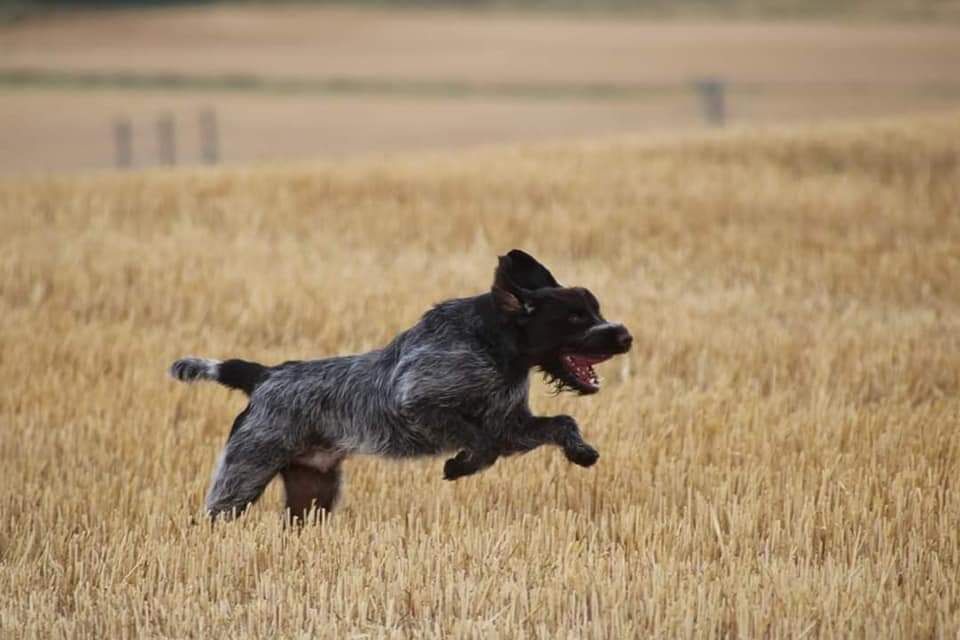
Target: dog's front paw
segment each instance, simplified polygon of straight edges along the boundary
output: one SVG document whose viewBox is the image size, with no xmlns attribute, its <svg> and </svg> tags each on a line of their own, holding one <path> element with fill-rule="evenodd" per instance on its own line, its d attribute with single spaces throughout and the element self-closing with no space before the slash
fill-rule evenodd
<svg viewBox="0 0 960 640">
<path fill-rule="evenodd" d="M 587 444 L 582 442 L 564 449 L 564 453 L 568 460 L 582 467 L 589 467 L 596 463 L 599 457 L 599 453 L 594 448 Z"/>
<path fill-rule="evenodd" d="M 453 458 L 446 460 L 443 471 L 443 477 L 445 480 L 452 481 L 475 472 L 471 465 L 467 464 L 468 459 L 462 452 Z"/>
</svg>

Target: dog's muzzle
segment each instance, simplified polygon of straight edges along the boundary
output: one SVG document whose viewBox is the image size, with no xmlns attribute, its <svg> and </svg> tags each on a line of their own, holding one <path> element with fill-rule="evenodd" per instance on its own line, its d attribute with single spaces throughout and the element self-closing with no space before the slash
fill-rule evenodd
<svg viewBox="0 0 960 640">
<path fill-rule="evenodd" d="M 612 323 L 603 323 L 590 328 L 587 332 L 583 344 L 585 350 L 614 354 L 622 354 L 630 350 L 633 340 L 632 336 L 624 325 Z"/>
</svg>

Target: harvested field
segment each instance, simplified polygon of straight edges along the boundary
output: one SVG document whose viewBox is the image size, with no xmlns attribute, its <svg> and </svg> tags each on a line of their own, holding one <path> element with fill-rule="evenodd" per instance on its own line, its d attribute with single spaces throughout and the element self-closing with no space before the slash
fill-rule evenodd
<svg viewBox="0 0 960 640">
<path fill-rule="evenodd" d="M 155 131 L 159 116 L 172 115 L 177 127 L 177 164 L 200 165 L 199 114 L 210 107 L 217 109 L 220 137 L 220 162 L 227 164 L 322 158 L 339 159 L 400 154 L 410 151 L 468 148 L 507 142 L 529 142 L 703 130 L 700 105 L 692 92 L 668 92 L 630 101 L 463 99 L 353 96 L 272 96 L 209 92 L 188 94 L 149 92 L 33 90 L 0 93 L 0 174 L 78 171 L 109 167 L 114 164 L 113 124 L 118 116 L 129 117 L 133 132 L 133 167 L 140 168 L 156 165 L 160 156 Z M 818 122 L 920 112 L 939 113 L 960 103 L 960 95 L 905 95 L 893 89 L 870 92 L 842 89 L 813 92 L 730 92 L 729 119 L 734 123 L 764 126 L 786 122 Z"/>
<path fill-rule="evenodd" d="M 960 118 L 954 116 L 828 128 L 494 149 L 463 154 L 424 153 L 400 159 L 236 170 L 176 171 L 0 182 L 0 637 L 761 637 L 955 637 L 960 628 L 960 364 Z M 203 523 L 200 504 L 213 461 L 243 398 L 214 386 L 185 387 L 166 378 L 165 368 L 178 355 L 241 356 L 268 362 L 370 349 L 410 324 L 433 302 L 486 289 L 498 254 L 516 245 L 533 251 L 566 283 L 583 283 L 599 295 L 608 317 L 626 322 L 637 340 L 629 356 L 600 367 L 606 388 L 594 398 L 552 397 L 538 380 L 531 391 L 538 412 L 574 414 L 602 454 L 593 470 L 570 467 L 556 450 L 541 450 L 453 484 L 441 481 L 441 461 L 351 460 L 343 507 L 325 524 L 285 531 L 276 487 L 240 521 L 212 528 Z"/>
</svg>

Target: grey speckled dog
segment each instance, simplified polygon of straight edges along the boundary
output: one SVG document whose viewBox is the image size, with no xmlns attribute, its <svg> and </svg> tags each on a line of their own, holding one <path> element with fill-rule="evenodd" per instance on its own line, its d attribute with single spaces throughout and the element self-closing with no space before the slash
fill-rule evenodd
<svg viewBox="0 0 960 640">
<path fill-rule="evenodd" d="M 528 406 L 529 370 L 538 367 L 559 389 L 589 394 L 600 390 L 592 365 L 629 350 L 632 339 L 625 326 L 604 321 L 596 299 L 587 289 L 561 287 L 546 268 L 528 254 L 516 249 L 500 258 L 490 293 L 442 302 L 384 348 L 364 354 L 307 361 L 292 361 L 271 367 L 241 360 L 180 359 L 172 365 L 171 376 L 183 381 L 212 380 L 249 394 L 249 405 L 237 417 L 216 468 L 205 503 L 210 516 L 239 514 L 259 497 L 273 477 L 280 473 L 284 481 L 287 507 L 295 518 L 305 517 L 312 507 L 331 510 L 338 496 L 341 461 L 350 454 L 373 454 L 399 458 L 458 452 L 444 464 L 444 478 L 452 480 L 484 470 L 502 456 L 526 452 L 545 444 L 558 445 L 571 462 L 587 468 L 597 461 L 598 452 L 583 440 L 576 421 L 569 416 L 533 417 Z"/>
</svg>

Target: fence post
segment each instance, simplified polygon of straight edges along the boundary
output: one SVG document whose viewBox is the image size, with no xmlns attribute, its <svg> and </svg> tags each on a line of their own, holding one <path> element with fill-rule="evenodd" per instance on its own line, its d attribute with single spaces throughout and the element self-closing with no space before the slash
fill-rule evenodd
<svg viewBox="0 0 960 640">
<path fill-rule="evenodd" d="M 201 157 L 204 162 L 208 164 L 217 164 L 219 160 L 219 139 L 217 119 L 215 110 L 212 108 L 207 108 L 200 112 L 199 119 L 199 128 L 201 152 Z"/>
<path fill-rule="evenodd" d="M 704 117 L 708 125 L 721 127 L 725 125 L 726 117 L 726 82 L 718 78 L 704 78 L 696 81 L 695 86 L 700 96 Z"/>
<path fill-rule="evenodd" d="M 132 126 L 130 120 L 125 117 L 120 117 L 115 119 L 113 129 L 114 133 L 115 151 L 115 164 L 117 168 L 128 168 L 132 166 Z"/>
<path fill-rule="evenodd" d="M 158 145 L 158 163 L 166 165 L 176 165 L 175 124 L 172 114 L 162 114 L 158 119 L 156 125 L 156 129 Z"/>
</svg>

